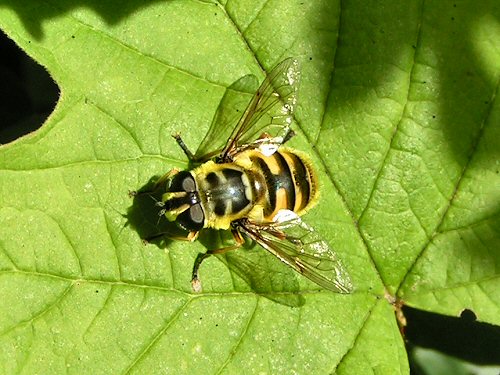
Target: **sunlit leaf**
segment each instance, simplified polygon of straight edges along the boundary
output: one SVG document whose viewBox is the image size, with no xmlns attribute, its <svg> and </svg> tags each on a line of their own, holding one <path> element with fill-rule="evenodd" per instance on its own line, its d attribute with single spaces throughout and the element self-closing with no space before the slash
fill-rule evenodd
<svg viewBox="0 0 500 375">
<path fill-rule="evenodd" d="M 126 1 L 114 6 L 98 1 L 71 2 L 52 0 L 37 2 L 9 0 L 0 6 L 0 28 L 50 73 L 62 91 L 57 107 L 39 131 L 0 148 L 0 373 L 180 373 L 199 374 L 270 373 L 405 374 L 409 373 L 404 343 L 390 302 L 397 300 L 419 308 L 456 316 L 467 307 L 481 320 L 500 325 L 500 95 L 500 9 L 496 0 L 451 2 L 347 1 Z M 134 200 L 127 195 L 174 167 L 186 168 L 187 160 L 170 135 L 179 131 L 192 151 L 197 150 L 228 87 L 245 75 L 254 75 L 261 81 L 273 66 L 287 57 L 299 58 L 302 68 L 295 131 L 289 146 L 308 152 L 320 172 L 322 200 L 304 219 L 328 241 L 349 272 L 356 292 L 346 295 L 331 293 L 286 268 L 281 275 L 269 254 L 258 256 L 259 272 L 249 276 L 247 262 L 235 267 L 231 262 L 261 249 L 240 248 L 232 259 L 211 257 L 200 267 L 204 293 L 192 294 L 190 282 L 193 259 L 214 241 L 205 236 L 195 243 L 163 241 L 143 245 L 141 235 L 157 225 L 157 212 L 131 211 Z M 274 277 L 259 277 L 268 262 Z"/>
</svg>

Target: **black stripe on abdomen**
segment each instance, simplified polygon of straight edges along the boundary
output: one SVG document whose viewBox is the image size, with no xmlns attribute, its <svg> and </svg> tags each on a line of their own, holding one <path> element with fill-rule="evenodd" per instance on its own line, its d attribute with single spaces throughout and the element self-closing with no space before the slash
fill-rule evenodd
<svg viewBox="0 0 500 375">
<path fill-rule="evenodd" d="M 265 179 L 267 193 L 266 195 L 267 203 L 264 207 L 264 215 L 267 216 L 280 209 L 288 209 L 293 210 L 295 203 L 295 191 L 294 182 L 292 176 L 292 171 L 285 158 L 278 152 L 276 152 L 270 157 L 265 158 L 260 156 L 252 158 L 252 161 L 257 164 Z M 281 189 L 285 192 L 286 198 L 286 202 L 280 201 L 278 199 L 278 194 Z M 278 172 L 273 174 L 271 169 L 272 169 Z"/>
<path fill-rule="evenodd" d="M 264 177 L 267 188 L 266 199 L 268 204 L 264 206 L 264 215 L 268 215 L 273 212 L 276 206 L 276 195 L 273 187 L 276 186 L 276 180 L 274 175 L 267 164 L 262 158 L 258 157 L 253 157 L 252 161 L 257 164 Z"/>
<path fill-rule="evenodd" d="M 292 153 L 288 153 L 287 155 L 290 156 L 293 161 L 293 174 L 295 182 L 296 187 L 300 192 L 300 201 L 296 211 L 299 211 L 305 208 L 308 203 L 309 203 L 311 191 L 311 182 L 309 174 L 306 166 L 300 158 L 296 155 Z"/>
<path fill-rule="evenodd" d="M 275 160 L 279 167 L 280 173 L 276 176 L 277 184 L 275 190 L 276 194 L 279 189 L 284 189 L 286 193 L 287 200 L 286 207 L 278 207 L 281 209 L 287 208 L 285 209 L 293 210 L 295 205 L 295 191 L 294 182 L 292 178 L 292 174 L 291 169 L 286 160 L 278 151 L 273 154 Z"/>
</svg>

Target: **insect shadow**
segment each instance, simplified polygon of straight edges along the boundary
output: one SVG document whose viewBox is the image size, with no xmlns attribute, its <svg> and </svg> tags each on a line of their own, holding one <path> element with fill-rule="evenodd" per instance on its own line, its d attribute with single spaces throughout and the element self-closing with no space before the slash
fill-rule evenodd
<svg viewBox="0 0 500 375">
<path fill-rule="evenodd" d="M 303 295 L 297 294 L 299 287 L 296 273 L 262 248 L 248 239 L 241 248 L 221 255 L 215 256 L 226 265 L 233 274 L 233 279 L 241 279 L 249 287 L 235 281 L 235 291 L 240 292 L 248 291 L 248 287 L 255 293 L 272 301 L 291 307 L 300 307 L 305 303 Z M 156 182 L 161 176 L 153 176 L 147 183 L 140 187 L 136 193 L 130 194 L 133 199 L 132 204 L 127 211 L 127 223 L 145 242 L 153 244 L 161 249 L 165 249 L 173 242 L 175 237 L 183 237 L 187 234 L 174 223 L 167 220 L 161 214 L 161 208 L 156 202 L 160 202 L 165 189 L 164 183 L 157 186 Z M 226 246 L 233 241 L 232 236 L 229 231 L 221 231 L 206 229 L 201 232 L 198 240 L 207 250 Z M 191 268 L 184 271 L 191 272 Z"/>
<path fill-rule="evenodd" d="M 147 183 L 142 186 L 135 192 L 128 192 L 133 200 L 132 204 L 127 211 L 127 223 L 139 236 L 145 243 L 153 243 L 161 248 L 165 248 L 173 241 L 170 237 L 182 236 L 183 232 L 173 223 L 167 221 L 161 215 L 161 208 L 157 203 L 161 201 L 164 190 L 164 185 L 157 185 L 156 182 L 161 176 L 152 176 Z M 163 235 L 165 233 L 172 233 L 169 236 Z"/>
</svg>

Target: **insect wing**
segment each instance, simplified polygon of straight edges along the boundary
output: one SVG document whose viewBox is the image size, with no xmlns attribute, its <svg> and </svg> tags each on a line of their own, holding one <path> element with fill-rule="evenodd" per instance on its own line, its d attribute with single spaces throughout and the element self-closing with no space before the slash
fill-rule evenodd
<svg viewBox="0 0 500 375">
<path fill-rule="evenodd" d="M 249 223 L 244 225 L 242 229 L 247 235 L 286 264 L 322 287 L 338 293 L 350 293 L 353 289 L 349 276 L 343 265 L 328 245 L 313 229 L 305 223 L 293 212 L 286 210 L 281 210 L 291 214 L 292 217 L 285 221 L 278 221 L 274 224 L 268 225 Z"/>
<path fill-rule="evenodd" d="M 221 160 L 229 160 L 231 155 L 240 151 L 244 146 L 255 143 L 255 147 L 266 144 L 274 144 L 279 146 L 288 135 L 293 118 L 293 114 L 297 104 L 297 92 L 300 79 L 300 68 L 298 60 L 292 58 L 288 58 L 279 63 L 270 73 L 256 92 L 228 140 L 221 154 Z M 258 138 L 264 133 L 268 134 L 266 138 L 257 142 Z"/>
<path fill-rule="evenodd" d="M 230 137 L 235 125 L 241 117 L 257 89 L 258 85 L 257 77 L 253 75 L 246 75 L 239 79 L 227 88 L 219 104 L 208 131 L 197 150 L 195 154 L 195 159 L 201 162 L 206 161 L 215 156 L 219 155 Z"/>
<path fill-rule="evenodd" d="M 297 278 L 293 277 L 294 270 L 290 267 L 284 267 L 281 261 L 276 257 L 259 249 L 256 245 L 254 249 L 246 249 L 246 251 L 238 251 L 228 252 L 224 254 L 224 259 L 229 269 L 245 281 L 254 292 L 271 300 L 287 306 L 298 307 L 304 305 L 304 300 L 301 295 L 295 293 L 299 285 Z"/>
</svg>

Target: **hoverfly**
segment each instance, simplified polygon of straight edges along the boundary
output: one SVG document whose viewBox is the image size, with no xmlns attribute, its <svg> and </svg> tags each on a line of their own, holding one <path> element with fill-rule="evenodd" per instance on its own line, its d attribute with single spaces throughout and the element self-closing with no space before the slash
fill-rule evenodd
<svg viewBox="0 0 500 375">
<path fill-rule="evenodd" d="M 235 241 L 233 245 L 198 254 L 193 266 L 192 277 L 193 291 L 202 290 L 198 275 L 199 267 L 208 256 L 236 249 L 244 244 L 244 236 L 248 237 L 299 273 L 326 289 L 341 293 L 348 293 L 353 289 L 347 273 L 333 251 L 300 217 L 317 203 L 319 193 L 317 176 L 310 160 L 304 153 L 283 146 L 294 134 L 290 127 L 294 112 L 300 75 L 299 64 L 296 59 L 288 58 L 277 65 L 265 79 L 252 98 L 243 114 L 234 111 L 234 116 L 223 112 L 222 102 L 207 134 L 196 153 L 191 152 L 177 133 L 173 136 L 190 161 L 199 166 L 187 171 L 172 170 L 159 179 L 166 189 L 157 205 L 161 207 L 160 215 L 177 224 L 187 232 L 185 240 L 192 241 L 196 240 L 201 230 L 207 228 L 231 231 Z M 219 145 L 214 142 L 222 134 L 227 134 Z"/>
</svg>

